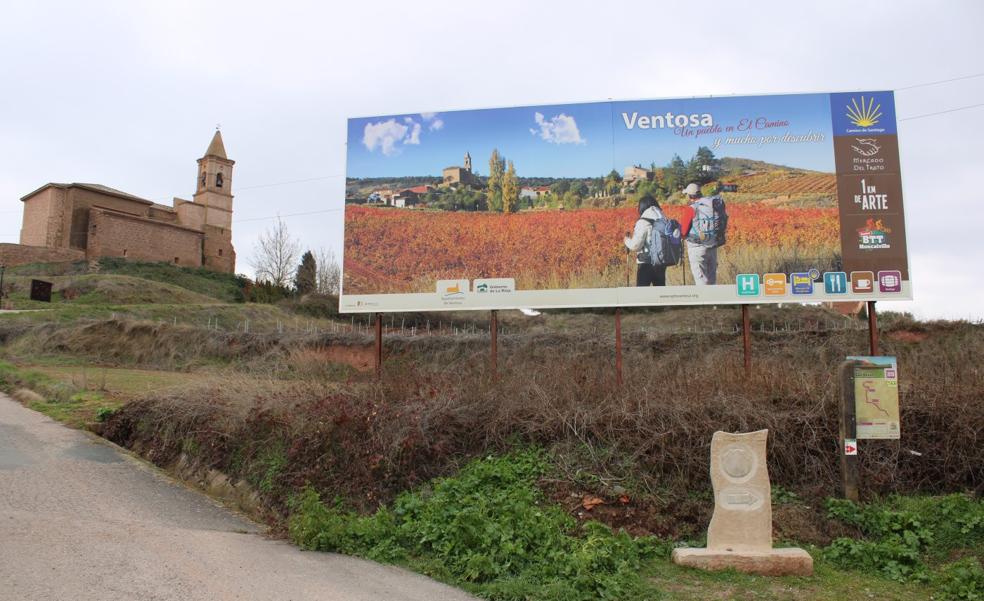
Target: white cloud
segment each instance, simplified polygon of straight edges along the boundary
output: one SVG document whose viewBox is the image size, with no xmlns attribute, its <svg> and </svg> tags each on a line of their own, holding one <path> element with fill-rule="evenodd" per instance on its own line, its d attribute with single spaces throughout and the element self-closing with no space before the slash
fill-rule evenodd
<svg viewBox="0 0 984 601">
<path fill-rule="evenodd" d="M 384 155 L 391 156 L 397 152 L 397 145 L 403 140 L 410 128 L 406 125 L 402 124 L 391 118 L 386 121 L 382 121 L 375 123 L 367 123 L 364 130 L 363 143 L 369 151 L 374 151 L 378 146 Z"/>
<path fill-rule="evenodd" d="M 582 138 L 574 118 L 563 113 L 555 116 L 547 120 L 542 113 L 536 112 L 533 117 L 539 127 L 539 131 L 531 128 L 530 130 L 533 135 L 538 135 L 545 141 L 556 144 L 585 144 L 586 140 Z"/>
<path fill-rule="evenodd" d="M 406 144 L 420 145 L 421 123 L 413 122 L 411 133 L 407 137 L 404 142 Z"/>
<path fill-rule="evenodd" d="M 444 125 L 444 121 L 438 117 L 438 113 L 430 112 L 423 113 L 419 113 L 424 122 L 429 122 L 428 131 L 437 131 L 442 129 Z"/>
</svg>

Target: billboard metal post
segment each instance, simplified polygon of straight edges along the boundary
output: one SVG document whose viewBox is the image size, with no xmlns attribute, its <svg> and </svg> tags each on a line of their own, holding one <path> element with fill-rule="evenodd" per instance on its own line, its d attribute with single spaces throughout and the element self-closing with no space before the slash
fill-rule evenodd
<svg viewBox="0 0 984 601">
<path fill-rule="evenodd" d="M 870 356 L 879 356 L 878 339 L 878 332 L 876 306 L 876 301 L 867 301 L 867 309 L 869 332 L 869 338 Z"/>
<path fill-rule="evenodd" d="M 377 313 L 375 323 L 375 349 L 374 356 L 375 370 L 377 379 L 381 377 L 382 357 L 382 313 Z"/>
<path fill-rule="evenodd" d="M 855 399 L 855 362 L 847 361 L 841 365 L 841 400 L 839 448 L 843 490 L 845 498 L 855 502 L 859 502 L 859 467 L 857 451 L 857 425 Z"/>
<path fill-rule="evenodd" d="M 498 334 L 497 313 L 496 309 L 490 312 L 490 326 L 491 348 L 491 370 L 493 381 L 498 381 L 497 358 L 497 338 Z"/>
<path fill-rule="evenodd" d="M 615 357 L 616 383 L 618 387 L 621 387 L 623 382 L 622 369 L 622 341 L 621 318 L 621 308 L 615 308 Z"/>
<path fill-rule="evenodd" d="M 743 355 L 744 363 L 744 372 L 746 377 L 749 377 L 751 373 L 751 350 L 750 325 L 749 308 L 747 304 L 741 304 L 742 322 Z"/>
</svg>

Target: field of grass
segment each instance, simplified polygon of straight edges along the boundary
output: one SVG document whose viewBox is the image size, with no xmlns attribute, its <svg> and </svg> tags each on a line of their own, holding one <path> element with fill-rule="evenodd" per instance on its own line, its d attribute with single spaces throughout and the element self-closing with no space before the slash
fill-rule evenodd
<svg viewBox="0 0 984 601">
<path fill-rule="evenodd" d="M 152 263 L 131 261 L 115 258 L 104 258 L 99 260 L 96 274 L 127 276 L 147 282 L 151 290 L 155 289 L 152 283 L 159 283 L 168 287 L 163 290 L 156 288 L 165 294 L 175 286 L 221 302 L 242 302 L 244 281 L 241 277 L 230 274 L 220 273 L 201 268 L 184 267 L 162 262 Z M 8 269 L 8 275 L 19 276 L 35 276 L 50 281 L 55 277 L 79 276 L 94 273 L 87 261 L 74 263 L 34 264 L 19 266 Z M 152 300 L 138 302 L 157 302 Z M 112 302 L 123 302 L 117 299 Z"/>
<path fill-rule="evenodd" d="M 218 299 L 174 285 L 132 276 L 108 274 L 86 274 L 66 276 L 46 276 L 44 280 L 52 283 L 52 304 L 70 303 L 90 305 L 177 304 L 218 304 Z M 51 304 L 30 300 L 31 276 L 11 276 L 5 281 L 6 297 L 19 308 L 50 309 Z"/>
<path fill-rule="evenodd" d="M 486 277 L 513 277 L 520 289 L 590 288 L 623 286 L 634 280 L 635 259 L 624 246 L 623 238 L 638 220 L 635 208 L 528 211 L 513 214 L 395 210 L 350 206 L 346 210 L 344 289 L 348 294 L 433 291 L 435 280 Z M 729 205 L 728 243 L 719 249 L 718 279 L 722 282 L 733 280 L 738 273 L 788 272 L 808 268 L 829 269 L 839 265 L 840 241 L 836 208 L 787 208 L 752 202 Z M 668 285 L 684 284 L 689 276 L 684 265 L 667 270 Z M 666 206 L 666 212 L 672 219 L 681 217 L 680 206 Z"/>
</svg>

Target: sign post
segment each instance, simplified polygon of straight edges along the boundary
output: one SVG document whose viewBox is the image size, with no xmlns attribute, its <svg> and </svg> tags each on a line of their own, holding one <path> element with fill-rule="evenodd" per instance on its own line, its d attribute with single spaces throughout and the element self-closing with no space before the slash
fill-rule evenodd
<svg viewBox="0 0 984 601">
<path fill-rule="evenodd" d="M 497 310 L 492 310 L 490 317 L 491 354 L 491 370 L 493 381 L 498 381 L 497 360 L 497 336 L 498 332 L 497 315 Z"/>
<path fill-rule="evenodd" d="M 375 323 L 375 351 L 374 356 L 375 370 L 377 379 L 381 378 L 382 354 L 382 313 L 377 313 Z"/>
<path fill-rule="evenodd" d="M 749 377 L 751 373 L 751 350 L 749 309 L 747 304 L 741 305 L 742 317 L 742 333 L 743 341 L 744 363 L 744 368 L 745 376 Z"/>
<path fill-rule="evenodd" d="M 879 356 L 878 339 L 878 332 L 876 306 L 876 301 L 867 301 L 867 309 L 869 332 L 869 338 L 870 356 Z"/>
<path fill-rule="evenodd" d="M 841 407 L 840 436 L 842 479 L 845 498 L 858 502 L 859 485 L 858 439 L 900 439 L 900 418 L 898 388 L 898 369 L 895 357 L 874 356 L 864 357 L 848 357 L 841 367 Z"/>
<path fill-rule="evenodd" d="M 857 451 L 857 427 L 855 403 L 855 368 L 857 362 L 849 360 L 841 365 L 841 399 L 839 447 L 843 493 L 845 498 L 855 502 L 859 502 L 859 469 Z"/>
<path fill-rule="evenodd" d="M 615 308 L 615 357 L 616 379 L 616 383 L 619 388 L 621 388 L 623 382 L 622 367 L 622 343 L 621 320 L 621 308 Z"/>
</svg>

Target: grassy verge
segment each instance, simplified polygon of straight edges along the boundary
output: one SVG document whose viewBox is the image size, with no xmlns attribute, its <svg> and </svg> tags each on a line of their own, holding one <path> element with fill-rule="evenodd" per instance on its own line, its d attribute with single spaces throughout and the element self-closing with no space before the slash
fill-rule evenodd
<svg viewBox="0 0 984 601">
<path fill-rule="evenodd" d="M 36 370 L 19 368 L 9 363 L 0 361 L 0 388 L 27 406 L 48 416 L 74 427 L 85 427 L 94 423 L 105 421 L 123 404 L 122 400 L 105 396 L 102 392 L 83 389 L 69 382 Z"/>
<path fill-rule="evenodd" d="M 10 394 L 31 408 L 73 427 L 86 427 L 105 420 L 129 400 L 148 393 L 168 390 L 204 380 L 207 375 L 180 372 L 88 366 L 56 358 L 43 364 L 20 366 L 0 360 L 0 389 Z"/>
</svg>

